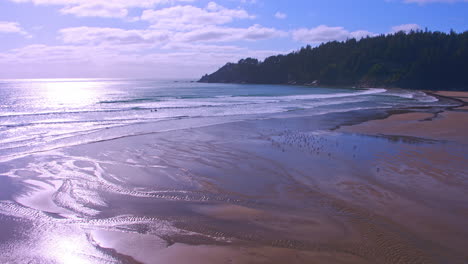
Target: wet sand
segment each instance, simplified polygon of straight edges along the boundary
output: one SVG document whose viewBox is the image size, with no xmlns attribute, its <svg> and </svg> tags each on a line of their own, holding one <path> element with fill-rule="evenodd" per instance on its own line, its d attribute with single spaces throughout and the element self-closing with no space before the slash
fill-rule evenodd
<svg viewBox="0 0 468 264">
<path fill-rule="evenodd" d="M 455 112 L 447 111 L 438 114 L 422 113 L 410 113 L 394 115 L 386 119 L 367 122 L 356 126 L 344 127 L 338 131 L 365 134 L 376 135 L 399 136 L 404 136 L 415 137 L 438 140 L 443 140 L 463 143 L 468 144 L 468 138 L 462 131 L 468 131 L 468 114 L 463 112 Z"/>
<path fill-rule="evenodd" d="M 452 109 L 408 109 L 399 114 L 360 111 L 322 116 L 255 120 L 136 136 L 71 147 L 37 154 L 0 164 L 0 261 L 26 263 L 327 263 L 466 263 L 468 238 L 468 167 L 467 112 L 459 107 Z"/>
<path fill-rule="evenodd" d="M 468 143 L 468 137 L 463 131 L 468 131 L 468 115 L 465 111 L 468 106 L 468 92 L 438 92 L 434 94 L 455 98 L 455 99 L 466 102 L 465 105 L 441 112 L 434 113 L 416 112 L 401 114 L 395 114 L 383 120 L 375 120 L 352 126 L 343 127 L 337 131 L 373 135 L 400 136 L 405 136 L 439 140 L 443 140 L 456 142 L 466 144 Z"/>
<path fill-rule="evenodd" d="M 454 98 L 458 99 L 465 102 L 468 102 L 468 92 L 464 92 L 448 91 L 439 91 L 434 93 L 437 95 L 439 95 Z"/>
</svg>

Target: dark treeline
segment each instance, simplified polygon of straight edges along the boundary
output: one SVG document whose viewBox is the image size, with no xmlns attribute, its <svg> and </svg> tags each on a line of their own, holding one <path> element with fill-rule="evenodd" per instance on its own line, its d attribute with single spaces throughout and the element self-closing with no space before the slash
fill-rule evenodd
<svg viewBox="0 0 468 264">
<path fill-rule="evenodd" d="M 207 75 L 201 78 L 200 82 L 272 84 L 309 84 L 329 86 L 390 87 L 395 87 L 417 89 L 435 89 L 468 90 L 468 31 L 461 33 L 452 32 L 448 33 L 424 31 L 414 31 L 407 34 L 403 32 L 364 38 L 360 40 L 352 39 L 341 42 L 329 42 L 314 48 L 307 46 L 293 53 L 269 57 L 262 62 L 252 58 L 243 59 L 236 63 L 228 63 L 213 74 Z"/>
</svg>

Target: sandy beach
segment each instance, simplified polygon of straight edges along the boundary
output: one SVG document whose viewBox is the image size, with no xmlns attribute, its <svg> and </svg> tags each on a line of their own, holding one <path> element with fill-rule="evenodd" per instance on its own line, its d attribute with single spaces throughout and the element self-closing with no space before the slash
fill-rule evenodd
<svg viewBox="0 0 468 264">
<path fill-rule="evenodd" d="M 417 112 L 393 115 L 383 120 L 376 120 L 353 126 L 344 127 L 338 131 L 354 133 L 373 135 L 400 136 L 416 137 L 429 139 L 451 141 L 466 144 L 468 144 L 468 139 L 462 131 L 468 131 L 468 117 L 467 113 L 468 107 L 468 92 L 449 92 L 439 91 L 434 94 L 453 98 L 465 102 L 465 104 L 447 111 L 443 111 L 435 113 Z"/>
<path fill-rule="evenodd" d="M 468 137 L 468 113 L 462 105 L 444 109 L 410 109 L 394 114 L 383 111 L 370 116 L 365 110 L 323 116 L 259 119 L 129 137 L 74 146 L 40 153 L 0 164 L 1 181 L 0 222 L 1 260 L 15 259 L 21 262 L 48 263 L 74 261 L 80 263 L 323 263 L 466 263 L 468 236 L 466 221 L 468 217 Z M 468 93 L 437 93 L 444 96 L 467 99 Z"/>
</svg>

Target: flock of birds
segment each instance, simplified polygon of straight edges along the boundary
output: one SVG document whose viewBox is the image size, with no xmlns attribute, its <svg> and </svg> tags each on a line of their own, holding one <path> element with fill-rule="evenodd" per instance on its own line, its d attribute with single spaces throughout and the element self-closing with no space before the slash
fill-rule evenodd
<svg viewBox="0 0 468 264">
<path fill-rule="evenodd" d="M 318 134 L 294 131 L 290 129 L 286 129 L 278 134 L 268 137 L 268 141 L 270 141 L 273 146 L 279 148 L 282 152 L 286 152 L 288 148 L 300 149 L 300 151 L 308 153 L 312 155 L 324 155 L 332 158 L 332 150 L 340 147 L 340 143 L 337 138 L 335 139 L 331 139 Z M 352 147 L 353 154 L 353 158 L 356 158 L 356 152 L 358 148 L 355 144 Z"/>
<path fill-rule="evenodd" d="M 279 149 L 283 152 L 286 152 L 288 148 L 297 150 L 317 156 L 331 158 L 333 157 L 332 152 L 336 153 L 337 156 L 340 153 L 346 153 L 349 149 L 348 153 L 352 154 L 353 159 L 357 158 L 358 146 L 355 144 L 351 144 L 345 141 L 340 143 L 338 139 L 341 137 L 334 137 L 329 135 L 328 138 L 322 135 L 317 135 L 317 133 L 310 133 L 295 131 L 287 129 L 278 134 L 268 137 L 268 141 L 270 141 L 273 146 Z M 377 166 L 375 169 L 377 173 L 380 173 L 381 169 Z"/>
</svg>

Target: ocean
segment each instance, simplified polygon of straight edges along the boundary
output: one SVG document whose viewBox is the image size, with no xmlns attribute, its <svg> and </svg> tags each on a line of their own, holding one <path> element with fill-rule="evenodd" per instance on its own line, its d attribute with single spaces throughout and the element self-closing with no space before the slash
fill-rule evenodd
<svg viewBox="0 0 468 264">
<path fill-rule="evenodd" d="M 349 89 L 272 85 L 214 84 L 197 83 L 188 81 L 159 80 L 101 79 L 34 79 L 30 80 L 0 80 L 0 159 L 4 160 L 45 150 L 134 135 L 193 127 L 198 127 L 242 120 L 259 119 L 266 119 L 282 113 L 297 116 L 325 115 L 331 113 L 364 110 L 433 106 L 441 104 L 436 98 L 419 91 L 391 90 L 377 88 L 371 89 Z"/>
</svg>

